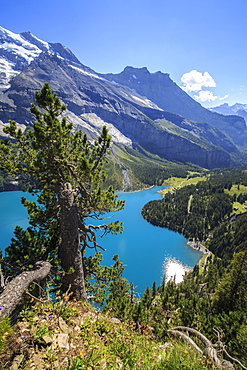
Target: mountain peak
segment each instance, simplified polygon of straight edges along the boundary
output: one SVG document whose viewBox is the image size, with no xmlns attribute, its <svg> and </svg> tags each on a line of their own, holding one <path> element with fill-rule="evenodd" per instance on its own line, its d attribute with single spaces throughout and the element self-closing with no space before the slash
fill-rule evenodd
<svg viewBox="0 0 247 370">
<path fill-rule="evenodd" d="M 0 27 L 0 56 L 1 74 L 2 76 L 0 84 L 0 89 L 3 90 L 9 87 L 9 83 L 11 79 L 21 72 L 24 68 L 28 66 L 34 58 L 38 56 L 42 51 L 35 43 L 29 42 L 28 37 L 24 37 L 29 33 L 17 34 Z M 30 36 L 31 39 L 31 33 Z"/>
<path fill-rule="evenodd" d="M 36 58 L 43 52 L 47 52 L 52 54 L 56 54 L 62 58 L 67 59 L 73 63 L 80 64 L 79 60 L 75 56 L 70 50 L 59 43 L 49 43 L 42 40 L 33 35 L 31 32 L 24 32 L 17 34 L 0 27 L 0 62 L 1 70 L 0 91 L 7 90 L 10 86 L 10 81 L 21 72 Z"/>
<path fill-rule="evenodd" d="M 150 73 L 147 68 L 148 67 L 141 67 L 139 68 L 130 66 L 126 66 L 122 72 L 120 73 L 127 73 L 135 71 L 141 72 Z"/>
<path fill-rule="evenodd" d="M 29 31 L 27 32 L 23 32 L 20 34 L 24 39 L 32 44 L 37 46 L 40 50 L 44 51 L 48 51 L 50 48 L 49 44 L 46 42 L 41 40 L 35 36 L 30 32 Z"/>
</svg>

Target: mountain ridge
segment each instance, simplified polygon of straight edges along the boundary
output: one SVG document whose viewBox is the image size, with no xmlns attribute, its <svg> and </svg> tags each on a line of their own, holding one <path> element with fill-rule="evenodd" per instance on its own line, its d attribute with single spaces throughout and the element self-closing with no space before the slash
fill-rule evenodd
<svg viewBox="0 0 247 370">
<path fill-rule="evenodd" d="M 153 73 L 149 72 L 146 67 L 142 68 L 136 68 L 128 66 L 123 71 L 118 74 L 100 74 L 105 78 L 127 86 L 135 90 L 140 94 L 146 96 L 155 103 L 162 109 L 168 112 L 180 115 L 190 120 L 200 122 L 211 124 L 221 130 L 226 131 L 231 130 L 232 135 L 231 136 L 236 144 L 243 145 L 243 141 L 247 139 L 246 132 L 246 125 L 243 119 L 237 116 L 230 118 L 209 110 L 205 108 L 199 103 L 192 98 L 174 82 L 170 78 L 169 74 L 160 71 Z M 245 130 L 244 135 L 244 140 L 239 137 L 239 129 L 240 127 Z"/>
<path fill-rule="evenodd" d="M 0 97 L 0 123 L 3 128 L 10 119 L 16 120 L 20 127 L 25 127 L 32 123 L 33 118 L 29 111 L 30 103 L 34 101 L 34 91 L 40 89 L 44 82 L 48 82 L 53 89 L 67 106 L 67 116 L 74 124 L 75 129 L 81 129 L 94 139 L 104 124 L 108 127 L 115 143 L 123 147 L 126 145 L 139 150 L 141 147 L 153 154 L 165 159 L 185 163 L 190 163 L 208 168 L 225 167 L 236 164 L 246 163 L 247 159 L 241 152 L 240 146 L 244 143 L 247 132 L 243 119 L 239 117 L 227 118 L 225 122 L 226 127 L 231 121 L 233 134 L 224 131 L 216 125 L 212 125 L 206 122 L 194 122 L 187 117 L 181 115 L 179 110 L 181 97 L 207 111 L 191 98 L 171 80 L 168 74 L 158 72 L 151 74 L 146 67 L 139 69 L 132 67 L 125 67 L 125 74 L 131 74 L 133 82 L 123 84 L 106 75 L 100 74 L 83 65 L 69 49 L 59 43 L 51 44 L 38 39 L 29 32 L 14 36 L 12 44 L 19 43 L 18 47 L 6 48 L 6 36 L 10 44 L 10 38 L 13 33 L 7 31 L 0 36 L 0 66 L 4 66 L 3 59 L 6 63 L 8 51 L 16 59 L 15 69 L 18 62 L 18 50 L 23 47 L 21 43 L 30 49 L 34 56 L 31 61 L 29 55 L 22 65 L 22 70 L 9 75 L 3 70 L 0 81 L 5 82 L 9 78 L 8 87 L 2 90 Z M 179 97 L 174 102 L 174 112 L 164 110 L 164 96 L 167 96 L 166 102 L 167 108 L 175 94 Z M 160 100 L 156 99 L 157 90 L 161 96 Z M 217 117 L 221 116 L 208 111 L 207 113 Z M 142 85 L 142 89 L 133 89 L 137 85 Z M 154 90 L 154 95 L 149 95 L 148 90 Z M 158 84 L 153 82 L 154 77 L 158 80 Z M 21 54 L 20 61 L 24 58 Z M 145 89 L 146 95 L 142 94 Z M 236 135 L 237 129 L 240 134 Z"/>
<path fill-rule="evenodd" d="M 237 115 L 245 119 L 246 125 L 247 123 L 247 104 L 237 103 L 231 106 L 227 103 L 224 103 L 224 104 L 214 107 L 210 108 L 210 110 L 224 115 Z"/>
</svg>

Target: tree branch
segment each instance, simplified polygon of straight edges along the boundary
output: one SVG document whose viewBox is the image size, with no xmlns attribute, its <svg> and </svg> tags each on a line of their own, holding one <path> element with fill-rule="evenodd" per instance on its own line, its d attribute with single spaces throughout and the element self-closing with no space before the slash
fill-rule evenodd
<svg viewBox="0 0 247 370">
<path fill-rule="evenodd" d="M 186 341 L 191 345 L 201 354 L 203 354 L 203 352 L 189 336 L 177 330 L 170 329 L 167 331 L 175 335 L 176 336 L 178 336 Z"/>
<path fill-rule="evenodd" d="M 217 350 L 210 340 L 209 340 L 201 333 L 194 329 L 187 327 L 180 326 L 169 329 L 168 328 L 168 332 L 180 337 L 185 340 L 191 345 L 201 354 L 203 354 L 209 358 L 215 366 L 219 369 L 224 369 L 233 370 L 234 368 L 232 364 L 230 362 L 220 358 L 218 356 Z M 194 335 L 205 345 L 205 349 L 203 350 L 197 346 L 195 342 L 189 337 L 189 333 L 193 334 Z M 180 332 L 185 330 L 186 334 L 182 332 Z"/>
<path fill-rule="evenodd" d="M 51 264 L 49 262 L 41 261 L 36 263 L 37 269 L 32 271 L 26 271 L 22 273 L 13 279 L 6 285 L 4 290 L 0 297 L 0 318 L 11 314 L 14 310 L 21 299 L 26 290 L 32 282 L 41 280 L 45 278 L 50 272 L 51 268 Z"/>
</svg>

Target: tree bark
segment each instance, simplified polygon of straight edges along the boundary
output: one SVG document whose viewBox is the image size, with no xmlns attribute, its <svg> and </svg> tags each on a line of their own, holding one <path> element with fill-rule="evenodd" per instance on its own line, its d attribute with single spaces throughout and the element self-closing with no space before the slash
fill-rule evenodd
<svg viewBox="0 0 247 370">
<path fill-rule="evenodd" d="M 36 263 L 37 269 L 33 271 L 26 271 L 22 273 L 13 279 L 6 285 L 4 290 L 0 297 L 0 318 L 4 317 L 8 315 L 11 315 L 14 310 L 21 299 L 26 290 L 31 283 L 35 282 L 40 281 L 46 277 L 50 272 L 51 268 L 51 264 L 49 262 L 41 261 Z"/>
<path fill-rule="evenodd" d="M 61 241 L 58 252 L 61 262 L 61 266 L 65 272 L 65 274 L 62 280 L 62 291 L 65 292 L 69 291 L 72 293 L 72 297 L 78 300 L 87 300 L 87 296 L 85 286 L 84 273 L 83 258 L 80 246 L 79 221 L 79 214 L 75 198 L 76 193 L 69 182 L 64 184 L 60 184 L 59 192 L 60 214 L 59 223 L 60 221 L 60 229 Z"/>
</svg>

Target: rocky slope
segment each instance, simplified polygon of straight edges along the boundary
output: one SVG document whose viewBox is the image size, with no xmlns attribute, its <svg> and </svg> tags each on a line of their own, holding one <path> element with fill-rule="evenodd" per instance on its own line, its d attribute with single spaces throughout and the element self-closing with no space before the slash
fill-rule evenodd
<svg viewBox="0 0 247 370">
<path fill-rule="evenodd" d="M 30 105 L 34 97 L 34 91 L 40 89 L 44 82 L 48 82 L 52 88 L 59 96 L 67 106 L 67 116 L 74 124 L 75 129 L 81 129 L 88 134 L 91 139 L 95 137 L 103 125 L 107 126 L 115 144 L 123 148 L 126 146 L 145 151 L 163 158 L 175 161 L 188 162 L 207 168 L 224 167 L 234 164 L 246 163 L 247 158 L 240 156 L 239 145 L 243 144 L 247 130 L 243 120 L 239 117 L 232 117 L 228 118 L 206 110 L 193 100 L 172 81 L 167 74 L 160 73 L 150 74 L 146 68 L 138 69 L 128 67 L 120 75 L 100 75 L 84 65 L 74 56 L 72 52 L 62 45 L 45 43 L 29 33 L 24 33 L 17 35 L 0 28 L 0 60 L 2 91 L 0 98 L 0 126 L 6 125 L 9 119 L 16 120 L 20 127 L 24 128 L 32 123 L 33 118 L 29 111 Z M 217 117 L 218 124 L 212 125 L 206 117 Z M 231 126 L 232 133 L 221 130 L 226 126 Z M 195 106 L 199 108 L 195 116 L 190 115 L 186 112 L 196 111 Z M 191 118 L 202 122 L 206 123 L 191 122 Z M 182 113 L 186 118 L 181 117 Z M 204 111 L 204 115 L 199 114 Z"/>
<path fill-rule="evenodd" d="M 103 74 L 104 78 L 127 86 L 141 94 L 146 96 L 165 111 L 178 114 L 192 121 L 205 122 L 216 127 L 232 138 L 235 144 L 244 146 L 247 138 L 247 131 L 245 122 L 242 117 L 238 116 L 227 117 L 223 115 L 209 110 L 203 107 L 172 81 L 168 74 L 160 72 L 152 73 L 149 72 L 146 67 L 142 68 L 135 68 L 128 66 L 120 74 Z"/>
</svg>

